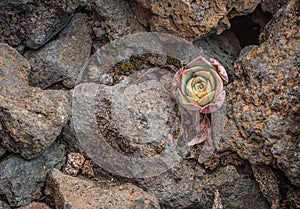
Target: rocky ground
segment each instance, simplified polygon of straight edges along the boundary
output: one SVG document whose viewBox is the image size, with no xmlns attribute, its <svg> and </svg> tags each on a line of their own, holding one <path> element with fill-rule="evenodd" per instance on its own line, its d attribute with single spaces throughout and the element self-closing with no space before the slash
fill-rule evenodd
<svg viewBox="0 0 300 209">
<path fill-rule="evenodd" d="M 300 5 L 299 1 L 265 0 L 237 1 L 147 0 L 52 0 L 12 0 L 0 2 L 0 209 L 20 208 L 24 209 L 79 208 L 208 208 L 287 209 L 300 208 L 300 110 L 299 68 L 300 58 Z M 216 58 L 226 67 L 230 81 L 225 87 L 227 94 L 226 104 L 216 113 L 211 114 L 213 150 L 206 150 L 206 144 L 187 149 L 184 134 L 189 135 L 189 121 L 170 93 L 170 85 L 174 74 L 173 70 L 146 73 L 148 69 L 168 65 L 179 67 L 199 55 Z M 140 35 L 144 32 L 163 32 L 176 36 Z M 116 151 L 110 153 L 107 145 Z"/>
</svg>

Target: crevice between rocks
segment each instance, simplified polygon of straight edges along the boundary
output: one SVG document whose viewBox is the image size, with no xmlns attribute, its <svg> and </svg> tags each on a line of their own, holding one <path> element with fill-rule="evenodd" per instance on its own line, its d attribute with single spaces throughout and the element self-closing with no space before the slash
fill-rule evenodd
<svg viewBox="0 0 300 209">
<path fill-rule="evenodd" d="M 260 3 L 253 12 L 247 15 L 243 16 L 239 16 L 235 17 L 230 20 L 231 27 L 230 29 L 238 39 L 242 48 L 243 48 L 249 45 L 259 45 L 259 35 L 262 30 L 267 23 L 271 20 L 272 16 L 271 14 L 267 12 L 263 12 Z"/>
</svg>

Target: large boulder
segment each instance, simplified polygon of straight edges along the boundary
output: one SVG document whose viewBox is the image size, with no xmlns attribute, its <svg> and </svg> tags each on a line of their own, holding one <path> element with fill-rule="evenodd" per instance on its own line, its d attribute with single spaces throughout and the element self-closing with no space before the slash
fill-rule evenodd
<svg viewBox="0 0 300 209">
<path fill-rule="evenodd" d="M 67 123 L 70 112 L 69 95 L 67 91 L 50 90 L 44 91 L 39 88 L 30 87 L 28 83 L 28 75 L 30 68 L 29 62 L 14 49 L 5 44 L 0 44 L 0 117 L 0 142 L 4 148 L 15 153 L 19 153 L 25 158 L 30 159 L 36 156 L 50 146 L 61 132 L 63 126 Z"/>
</svg>

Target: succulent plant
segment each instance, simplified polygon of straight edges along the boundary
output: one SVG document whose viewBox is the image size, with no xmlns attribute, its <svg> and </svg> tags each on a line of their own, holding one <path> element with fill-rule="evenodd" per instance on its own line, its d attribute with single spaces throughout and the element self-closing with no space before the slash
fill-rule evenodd
<svg viewBox="0 0 300 209">
<path fill-rule="evenodd" d="M 197 133 L 196 137 L 191 140 L 188 144 L 190 146 L 204 142 L 211 135 L 211 131 L 210 121 L 206 114 L 217 111 L 223 104 L 225 100 L 226 94 L 225 90 L 223 88 L 223 81 L 228 82 L 228 77 L 225 68 L 216 60 L 211 58 L 210 62 L 200 56 L 177 71 L 173 79 L 172 88 L 173 93 L 178 99 L 180 104 L 193 116 L 195 129 Z"/>
</svg>

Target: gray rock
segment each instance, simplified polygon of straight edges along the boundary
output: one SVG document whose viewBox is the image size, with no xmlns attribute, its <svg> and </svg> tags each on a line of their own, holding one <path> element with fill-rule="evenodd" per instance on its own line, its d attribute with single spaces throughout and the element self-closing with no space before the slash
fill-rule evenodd
<svg viewBox="0 0 300 209">
<path fill-rule="evenodd" d="M 42 196 L 41 190 L 44 185 L 46 177 L 47 172 L 53 168 L 57 168 L 60 169 L 64 163 L 65 159 L 65 153 L 64 146 L 56 144 L 49 149 L 38 157 L 32 160 L 28 161 L 16 155 L 11 155 L 4 159 L 0 164 L 1 169 L 0 172 L 0 194 L 5 195 L 10 205 L 14 207 L 24 205 L 28 205 L 33 200 L 37 200 Z"/>
<path fill-rule="evenodd" d="M 67 123 L 70 113 L 69 96 L 68 92 L 52 90 L 44 91 L 39 88 L 29 87 L 28 80 L 29 64 L 25 58 L 18 54 L 16 50 L 4 44 L 0 44 L 0 67 L 1 71 L 0 84 L 0 120 L 1 124 L 0 131 L 0 137 L 2 146 L 8 150 L 16 153 L 20 153 L 24 158 L 31 159 L 49 147 L 60 133 L 63 126 Z"/>
<path fill-rule="evenodd" d="M 4 202 L 0 200 L 0 209 L 10 209 L 9 205 Z"/>
<path fill-rule="evenodd" d="M 160 207 L 156 198 L 153 196 L 145 192 L 140 188 L 131 184 L 116 185 L 101 183 L 102 184 L 92 181 L 73 177 L 66 175 L 55 169 L 50 172 L 50 173 L 47 179 L 47 186 L 46 193 L 54 197 L 55 203 L 56 208 L 70 208 L 79 209 L 83 208 L 90 209 L 94 208 L 105 209 L 116 208 L 125 209 L 129 208 L 154 209 L 159 209 Z"/>
<path fill-rule="evenodd" d="M 228 111 L 227 120 L 223 137 L 223 146 L 235 150 L 240 156 L 254 164 L 260 163 L 270 165 L 281 169 L 295 186 L 300 186 L 300 167 L 298 166 L 300 162 L 299 137 L 300 126 L 299 125 L 300 96 L 299 83 L 299 54 L 300 44 L 299 40 L 298 19 L 297 9 L 299 8 L 299 1 L 291 1 L 288 5 L 277 11 L 273 18 L 266 26 L 264 30 L 260 35 L 260 46 L 250 46 L 243 49 L 238 60 L 236 61 L 237 79 L 232 83 L 228 85 Z"/>
<path fill-rule="evenodd" d="M 50 42 L 41 49 L 34 51 L 29 51 L 24 55 L 29 59 L 32 69 L 29 75 L 29 82 L 31 86 L 35 86 L 44 89 L 60 81 L 68 88 L 72 88 L 74 85 L 79 71 L 81 67 L 88 59 L 91 51 L 92 40 L 90 35 L 91 31 L 90 27 L 89 27 L 86 15 L 80 14 L 81 13 L 74 15 L 67 27 L 60 33 L 58 38 Z"/>
<path fill-rule="evenodd" d="M 6 151 L 0 144 L 0 157 L 4 155 Z M 0 131 L 1 129 L 1 124 L 0 126 Z M 0 139 L 0 141 L 1 141 L 1 140 Z"/>
<path fill-rule="evenodd" d="M 174 147 L 178 138 L 178 134 L 180 127 L 179 120 L 174 110 L 175 104 L 171 99 L 170 92 L 166 91 L 160 82 L 152 80 L 148 80 L 137 84 L 128 85 L 120 84 L 112 86 L 87 84 L 83 84 L 76 87 L 76 91 L 84 91 L 88 93 L 74 98 L 74 116 L 73 120 L 80 146 L 93 160 L 97 164 L 111 172 L 121 176 L 134 177 L 151 176 L 157 173 L 161 173 L 165 171 L 167 167 L 177 162 L 181 158 L 177 155 Z M 96 103 L 94 107 L 87 103 L 94 102 L 93 94 L 96 92 Z M 163 153 L 163 158 L 158 158 L 160 153 Z M 108 142 L 114 149 L 107 147 Z M 169 75 L 168 81 L 173 78 Z M 83 100 L 86 104 L 80 105 Z"/>
<path fill-rule="evenodd" d="M 5 42 L 14 47 L 25 45 L 30 48 L 36 49 L 43 45 L 60 32 L 70 19 L 72 14 L 76 8 L 87 3 L 87 1 L 75 0 L 60 1 L 56 0 L 49 3 L 48 1 L 41 1 L 34 3 L 36 1 L 28 0 L 16 0 L 12 1 L 0 2 L 0 27 L 2 32 L 0 36 L 0 41 Z"/>
<path fill-rule="evenodd" d="M 131 9 L 128 4 L 127 1 L 123 0 L 96 0 L 95 3 L 95 8 L 99 15 L 103 17 L 105 20 L 104 26 L 105 25 L 106 32 L 109 36 L 110 39 L 117 39 L 123 36 L 130 35 L 134 33 L 140 32 L 144 32 L 146 31 L 143 27 L 137 20 Z"/>
<path fill-rule="evenodd" d="M 186 161 L 179 165 L 173 168 L 169 171 L 161 175 L 151 178 L 140 180 L 138 180 L 142 187 L 147 189 L 148 192 L 154 195 L 158 198 L 160 205 L 162 205 L 166 208 L 212 208 L 214 203 L 214 194 L 217 189 L 220 194 L 224 208 L 246 209 L 261 209 L 268 208 L 268 204 L 261 194 L 257 185 L 253 178 L 245 173 L 238 172 L 236 168 L 233 166 L 220 167 L 212 172 L 207 172 L 201 165 Z"/>
</svg>

